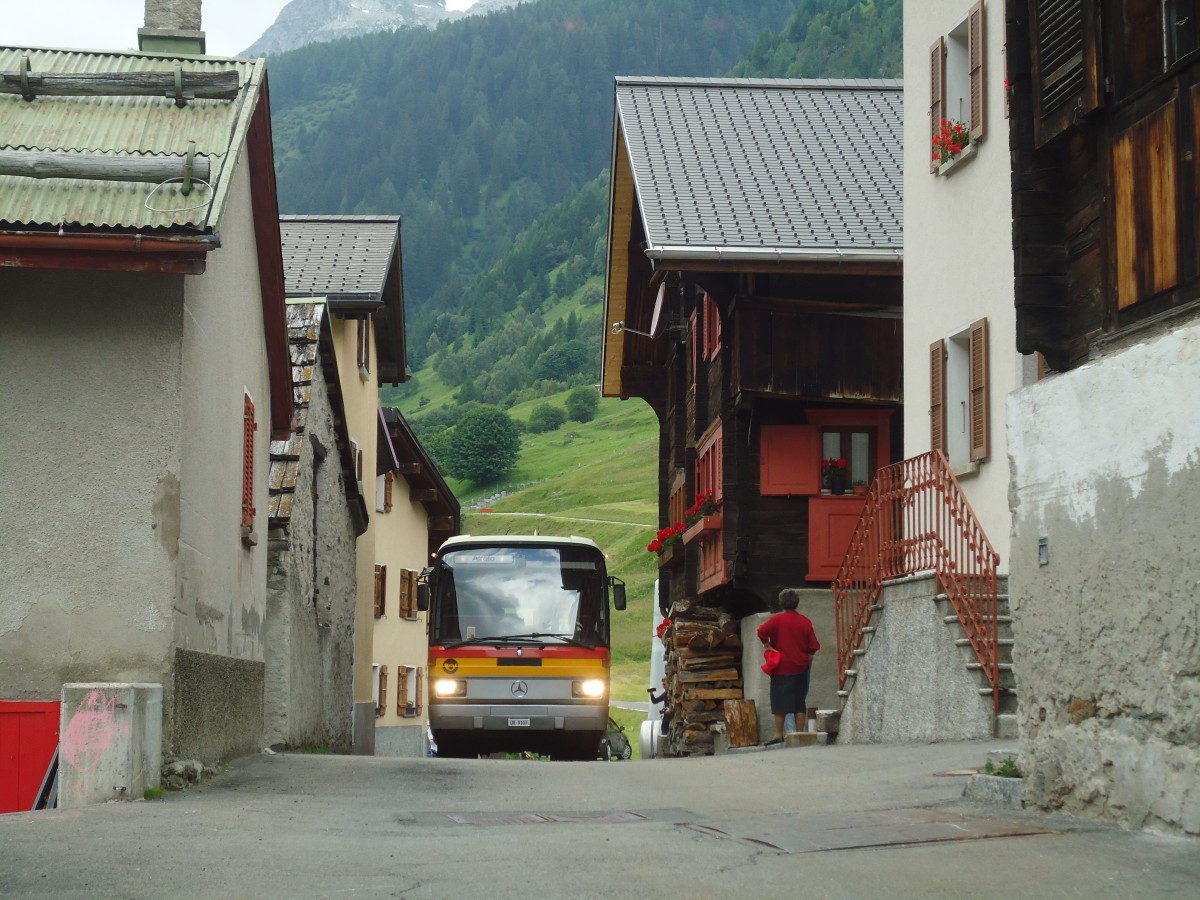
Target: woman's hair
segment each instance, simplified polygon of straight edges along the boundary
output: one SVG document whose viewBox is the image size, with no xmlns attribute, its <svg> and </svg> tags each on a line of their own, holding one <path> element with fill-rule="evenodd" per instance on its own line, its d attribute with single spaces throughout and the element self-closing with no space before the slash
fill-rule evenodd
<svg viewBox="0 0 1200 900">
<path fill-rule="evenodd" d="M 785 589 L 780 591 L 779 598 L 780 607 L 784 610 L 797 610 L 799 599 L 797 592 L 793 589 Z"/>
</svg>

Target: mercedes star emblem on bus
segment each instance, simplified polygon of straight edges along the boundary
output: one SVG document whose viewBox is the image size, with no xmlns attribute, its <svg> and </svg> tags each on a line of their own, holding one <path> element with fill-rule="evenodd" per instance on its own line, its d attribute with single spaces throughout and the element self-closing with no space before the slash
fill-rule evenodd
<svg viewBox="0 0 1200 900">
<path fill-rule="evenodd" d="M 511 691 L 514 696 L 518 698 L 524 697 L 528 692 L 528 685 L 523 681 L 516 681 L 512 683 Z"/>
</svg>

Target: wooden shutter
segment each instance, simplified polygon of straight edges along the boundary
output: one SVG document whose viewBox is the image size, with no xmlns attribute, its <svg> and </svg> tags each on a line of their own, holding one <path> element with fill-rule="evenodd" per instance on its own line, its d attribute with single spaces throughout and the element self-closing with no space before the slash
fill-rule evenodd
<svg viewBox="0 0 1200 900">
<path fill-rule="evenodd" d="M 414 691 L 414 695 L 415 711 L 417 715 L 421 714 L 423 706 L 423 669 L 419 666 L 416 670 L 416 681 Z"/>
<path fill-rule="evenodd" d="M 985 26 L 983 2 L 979 0 L 971 9 L 968 15 L 968 60 L 969 82 L 969 121 L 970 135 L 972 142 L 982 139 L 985 134 Z"/>
<path fill-rule="evenodd" d="M 944 340 L 937 340 L 930 345 L 930 449 L 947 452 L 946 439 L 946 345 Z"/>
<path fill-rule="evenodd" d="M 411 570 L 401 569 L 399 587 L 399 608 L 398 612 L 401 617 L 409 617 L 412 615 L 411 584 L 410 576 L 414 574 Z"/>
<path fill-rule="evenodd" d="M 1035 144 L 1040 147 L 1075 123 L 1079 119 L 1102 104 L 1102 78 L 1099 48 L 1099 4 L 1088 0 L 1029 0 L 1031 15 L 1032 88 L 1034 97 L 1034 122 Z"/>
<path fill-rule="evenodd" d="M 393 472 L 389 471 L 385 473 L 384 496 L 384 512 L 391 512 L 393 508 L 393 501 L 392 497 L 394 478 Z"/>
<path fill-rule="evenodd" d="M 1179 194 L 1177 104 L 1173 101 L 1160 107 L 1114 138 L 1112 146 L 1114 230 L 1115 234 L 1117 305 L 1121 310 L 1172 288 L 1178 284 L 1180 271 L 1179 244 Z"/>
<path fill-rule="evenodd" d="M 254 516 L 256 511 L 253 504 L 254 498 L 254 482 L 255 448 L 254 435 L 256 430 L 255 411 L 254 403 L 249 394 L 245 392 L 244 397 L 243 471 L 243 479 L 241 503 L 241 526 L 248 528 L 252 527 Z"/>
<path fill-rule="evenodd" d="M 397 693 L 397 715 L 402 716 L 406 714 L 409 703 L 409 667 L 401 666 L 398 670 Z"/>
<path fill-rule="evenodd" d="M 387 697 L 386 699 L 387 689 L 387 682 L 388 670 L 386 665 L 381 665 L 380 668 L 379 694 L 377 712 L 377 716 L 382 716 L 386 709 Z"/>
<path fill-rule="evenodd" d="M 375 568 L 374 591 L 374 615 L 377 619 L 385 614 L 386 600 L 386 566 L 376 565 Z"/>
<path fill-rule="evenodd" d="M 989 437 L 988 330 L 986 318 L 971 324 L 969 336 L 969 410 L 970 432 L 970 460 L 974 462 L 985 461 L 990 455 Z"/>
<path fill-rule="evenodd" d="M 941 122 L 944 115 L 945 65 L 945 37 L 939 37 L 930 48 L 930 139 L 928 148 L 930 155 L 930 172 L 937 172 L 940 164 L 939 155 L 933 150 L 933 142 L 940 132 Z"/>
</svg>

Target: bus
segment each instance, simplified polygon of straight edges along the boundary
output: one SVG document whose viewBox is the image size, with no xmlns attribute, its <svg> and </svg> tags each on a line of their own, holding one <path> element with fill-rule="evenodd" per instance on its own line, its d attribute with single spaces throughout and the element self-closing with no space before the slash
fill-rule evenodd
<svg viewBox="0 0 1200 900">
<path fill-rule="evenodd" d="M 609 602 L 618 611 L 626 608 L 625 584 L 607 573 L 604 553 L 589 538 L 530 535 L 468 536 L 449 538 L 438 551 L 434 564 L 422 571 L 418 583 L 418 609 L 429 612 L 429 721 L 438 756 L 471 757 L 499 752 L 528 752 L 560 759 L 595 759 L 607 726 L 611 659 Z"/>
</svg>

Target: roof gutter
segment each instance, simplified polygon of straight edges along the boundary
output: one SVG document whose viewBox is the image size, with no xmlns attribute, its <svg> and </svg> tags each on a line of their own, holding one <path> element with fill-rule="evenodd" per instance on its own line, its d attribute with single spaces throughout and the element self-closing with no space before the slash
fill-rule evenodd
<svg viewBox="0 0 1200 900">
<path fill-rule="evenodd" d="M 57 250 L 178 254 L 191 256 L 204 254 L 220 246 L 219 239 L 214 235 L 207 235 L 168 237 L 153 237 L 140 234 L 64 234 L 44 232 L 4 231 L 0 233 L 0 249 L 44 249 Z"/>
<path fill-rule="evenodd" d="M 766 262 L 818 262 L 873 263 L 890 262 L 903 263 L 903 251 L 898 249 L 859 250 L 846 251 L 835 248 L 831 250 L 821 250 L 797 248 L 781 248 L 769 249 L 757 248 L 670 246 L 650 246 L 644 252 L 648 258 L 657 262 L 676 260 L 720 260 Z"/>
</svg>

